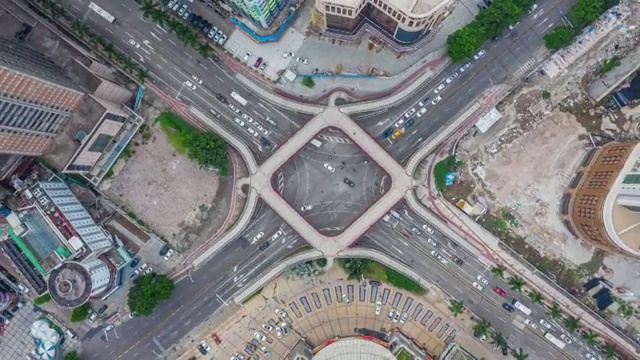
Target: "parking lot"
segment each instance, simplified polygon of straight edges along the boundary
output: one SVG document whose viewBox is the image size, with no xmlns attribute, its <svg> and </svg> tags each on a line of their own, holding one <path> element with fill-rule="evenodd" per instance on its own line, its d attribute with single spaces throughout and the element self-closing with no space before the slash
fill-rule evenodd
<svg viewBox="0 0 640 360">
<path fill-rule="evenodd" d="M 222 342 L 218 345 L 211 344 L 214 358 L 228 358 L 238 352 L 248 359 L 260 359 L 263 346 L 271 354 L 271 358 L 284 359 L 300 338 L 305 338 L 308 343 L 314 347 L 331 338 L 368 333 L 372 331 L 386 333 L 395 328 L 399 328 L 432 353 L 439 354 L 444 348 L 446 343 L 454 340 L 460 330 L 456 325 L 450 322 L 451 318 L 445 303 L 439 301 L 438 295 L 430 294 L 419 296 L 382 284 L 361 286 L 358 282 L 348 282 L 334 276 L 329 276 L 330 281 L 294 294 L 285 299 L 278 299 L 256 309 L 255 313 L 243 318 L 249 319 L 246 326 L 236 326 L 230 331 L 219 330 L 217 334 Z M 288 328 L 289 335 L 279 336 L 280 331 L 275 326 Z M 278 281 L 279 290 L 287 285 Z M 279 310 L 284 310 L 286 314 L 278 314 Z M 391 310 L 393 315 L 389 317 Z"/>
<path fill-rule="evenodd" d="M 390 178 L 377 164 L 370 160 L 358 146 L 343 132 L 334 128 L 328 128 L 321 131 L 311 142 L 307 144 L 275 173 L 272 182 L 274 189 L 313 226 L 321 233 L 330 236 L 339 234 L 361 215 L 369 207 L 379 199 L 390 187 Z"/>
</svg>

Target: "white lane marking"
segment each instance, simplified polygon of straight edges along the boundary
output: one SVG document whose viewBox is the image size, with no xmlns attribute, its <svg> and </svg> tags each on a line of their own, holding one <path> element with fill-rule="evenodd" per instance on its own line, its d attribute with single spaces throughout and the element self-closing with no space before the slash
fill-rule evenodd
<svg viewBox="0 0 640 360">
<path fill-rule="evenodd" d="M 158 37 L 154 32 L 150 32 L 151 35 L 159 41 L 162 41 L 161 38 Z"/>
<path fill-rule="evenodd" d="M 258 105 L 259 106 L 268 112 L 270 112 L 270 110 L 261 103 L 259 102 L 257 103 Z"/>
<path fill-rule="evenodd" d="M 181 82 L 181 80 L 180 80 L 173 75 L 172 73 L 168 73 L 168 75 L 179 82 Z"/>
<path fill-rule="evenodd" d="M 174 45 L 175 46 L 177 46 L 176 43 L 169 39 L 168 41 Z"/>
<path fill-rule="evenodd" d="M 146 53 L 146 54 L 150 56 L 152 54 L 150 52 L 143 48 L 140 49 Z"/>
<path fill-rule="evenodd" d="M 162 27 L 160 25 L 156 24 L 156 27 L 163 31 L 163 32 L 168 33 L 168 31 Z"/>
<path fill-rule="evenodd" d="M 147 21 L 141 16 L 138 18 L 145 23 L 147 23 Z"/>
<path fill-rule="evenodd" d="M 168 61 L 163 57 L 160 58 L 166 63 L 168 63 Z"/>
<path fill-rule="evenodd" d="M 215 76 L 220 82 L 224 83 L 224 80 L 218 76 L 216 74 Z"/>
<path fill-rule="evenodd" d="M 208 70 L 208 68 L 202 64 L 199 65 L 206 70 Z"/>
<path fill-rule="evenodd" d="M 136 56 L 137 54 L 139 58 L 142 63 L 144 63 L 144 57 L 140 54 L 137 52 L 135 52 Z"/>
<path fill-rule="evenodd" d="M 162 70 L 163 68 L 158 64 L 156 64 L 157 67 Z"/>
<path fill-rule="evenodd" d="M 112 34 L 115 34 L 108 28 L 104 28 L 104 30 Z"/>
</svg>

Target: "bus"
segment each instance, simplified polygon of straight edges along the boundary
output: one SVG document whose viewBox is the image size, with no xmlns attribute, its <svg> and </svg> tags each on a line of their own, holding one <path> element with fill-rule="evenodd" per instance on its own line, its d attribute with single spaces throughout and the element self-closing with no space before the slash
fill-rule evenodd
<svg viewBox="0 0 640 360">
<path fill-rule="evenodd" d="M 512 300 L 512 305 L 516 308 L 524 313 L 528 316 L 531 315 L 532 311 L 527 307 L 515 299 Z"/>
<path fill-rule="evenodd" d="M 89 8 L 95 12 L 109 22 L 109 23 L 114 24 L 116 21 L 115 17 L 111 15 L 111 14 L 104 10 L 96 4 L 92 2 L 89 4 Z"/>
<path fill-rule="evenodd" d="M 566 345 L 567 344 L 563 341 L 557 338 L 550 333 L 548 332 L 547 331 L 544 335 L 544 336 L 546 339 L 557 347 L 562 350 Z"/>
<path fill-rule="evenodd" d="M 247 104 L 247 102 L 244 98 L 234 91 L 231 93 L 231 97 L 243 106 L 246 106 Z"/>
</svg>

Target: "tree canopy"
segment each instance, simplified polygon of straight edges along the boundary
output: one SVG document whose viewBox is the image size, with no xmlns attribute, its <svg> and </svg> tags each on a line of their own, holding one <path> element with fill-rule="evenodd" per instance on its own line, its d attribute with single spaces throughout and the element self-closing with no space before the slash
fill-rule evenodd
<svg viewBox="0 0 640 360">
<path fill-rule="evenodd" d="M 174 282 L 165 275 L 148 274 L 140 277 L 135 281 L 134 285 L 130 290 L 128 294 L 128 304 L 131 312 L 144 316 L 150 315 L 158 304 L 158 302 L 169 299 L 173 291 L 175 286 Z"/>
<path fill-rule="evenodd" d="M 64 356 L 64 360 L 80 360 L 80 358 L 77 352 L 75 351 L 71 351 L 73 352 L 66 353 Z"/>
<path fill-rule="evenodd" d="M 216 168 L 221 176 L 228 174 L 228 165 L 227 152 L 228 150 L 227 143 L 214 134 L 206 132 L 198 132 L 192 135 L 188 146 L 189 150 L 188 156 L 202 166 L 210 166 Z"/>
<path fill-rule="evenodd" d="M 73 309 L 71 315 L 71 322 L 80 322 L 85 320 L 89 315 L 90 309 L 90 303 L 86 303 L 82 305 Z"/>
</svg>

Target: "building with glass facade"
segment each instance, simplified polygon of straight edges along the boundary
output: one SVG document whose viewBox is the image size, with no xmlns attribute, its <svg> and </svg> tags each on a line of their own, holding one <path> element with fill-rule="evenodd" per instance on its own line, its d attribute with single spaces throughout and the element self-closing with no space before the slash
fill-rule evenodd
<svg viewBox="0 0 640 360">
<path fill-rule="evenodd" d="M 292 1 L 288 0 L 231 0 L 230 2 L 233 7 L 246 18 L 250 20 L 256 27 L 263 29 L 269 29 L 277 18 L 278 18 L 282 11 L 286 11 Z"/>
</svg>

